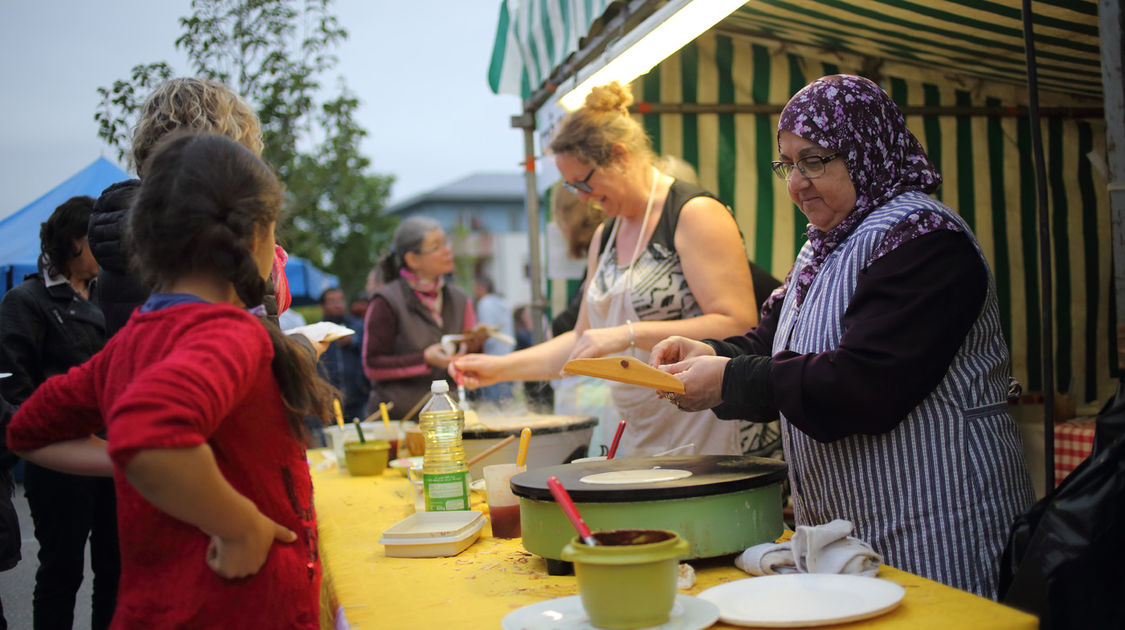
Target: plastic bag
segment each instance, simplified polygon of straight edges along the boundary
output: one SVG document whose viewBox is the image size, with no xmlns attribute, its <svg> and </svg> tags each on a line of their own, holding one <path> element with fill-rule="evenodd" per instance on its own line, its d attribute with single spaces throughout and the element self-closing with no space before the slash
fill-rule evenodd
<svg viewBox="0 0 1125 630">
<path fill-rule="evenodd" d="M 1119 384 L 1118 393 L 1098 414 L 1092 453 L 1061 484 L 1017 519 L 1013 526 L 1001 560 L 1000 587 L 1001 601 L 1039 616 L 1041 628 L 1056 630 L 1068 628 L 1125 628 L 1125 386 Z"/>
</svg>

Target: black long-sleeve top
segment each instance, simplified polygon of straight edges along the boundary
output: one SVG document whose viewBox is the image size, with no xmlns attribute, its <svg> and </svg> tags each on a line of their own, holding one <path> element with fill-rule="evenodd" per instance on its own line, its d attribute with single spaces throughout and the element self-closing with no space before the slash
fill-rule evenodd
<svg viewBox="0 0 1125 630">
<path fill-rule="evenodd" d="M 791 424 L 820 442 L 829 442 L 856 434 L 880 434 L 894 429 L 942 380 L 984 304 L 988 280 L 986 268 L 966 233 L 939 230 L 908 241 L 860 272 L 852 299 L 843 316 L 843 334 L 838 349 L 817 353 L 771 352 L 780 312 L 780 303 L 763 317 L 759 325 L 742 336 L 707 341 L 720 356 L 730 357 L 722 382 L 722 404 L 714 410 L 720 418 L 747 418 L 764 421 L 776 418 L 779 410 Z"/>
</svg>

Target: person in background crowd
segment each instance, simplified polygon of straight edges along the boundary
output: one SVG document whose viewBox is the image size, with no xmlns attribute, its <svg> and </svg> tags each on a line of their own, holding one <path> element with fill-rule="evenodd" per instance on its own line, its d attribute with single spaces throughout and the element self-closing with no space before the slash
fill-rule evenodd
<svg viewBox="0 0 1125 630">
<path fill-rule="evenodd" d="M 0 373 L 11 373 L 12 377 L 0 380 L 0 393 L 12 405 L 21 406 L 47 379 L 84 363 L 104 346 L 106 338 L 105 318 L 93 301 L 98 268 L 88 244 L 87 233 L 93 198 L 76 196 L 61 204 L 41 227 L 39 271 L 5 294 L 0 304 Z M 107 629 L 114 611 L 120 569 L 113 483 L 108 479 L 71 475 L 26 462 L 24 484 L 39 549 L 33 604 L 33 622 L 35 629 L 71 629 L 77 592 L 83 580 L 85 547 L 89 538 L 93 575 L 92 628 Z"/>
<path fill-rule="evenodd" d="M 365 295 L 369 303 L 378 289 L 388 282 L 384 275 L 381 266 L 377 265 L 370 270 L 366 278 L 363 296 Z M 366 310 L 362 316 L 366 317 Z"/>
<path fill-rule="evenodd" d="M 858 76 L 831 75 L 812 82 L 793 97 L 780 115 L 777 138 L 780 156 L 772 170 L 787 183 L 789 195 L 808 220 L 808 237 L 783 287 L 766 302 L 760 325 L 741 336 L 701 342 L 674 336 L 656 345 L 650 360 L 683 380 L 686 393 L 666 395 L 677 407 L 692 410 L 713 408 L 721 417 L 780 418 L 797 525 L 820 525 L 839 518 L 852 521 L 856 537 L 869 542 L 889 565 L 987 597 L 996 598 L 1000 555 L 1014 518 L 1032 504 L 1033 494 L 1017 428 L 1008 413 L 1009 353 L 1001 327 L 996 292 L 987 261 L 967 224 L 951 209 L 930 197 L 942 179 L 891 98 L 874 82 Z"/>
<path fill-rule="evenodd" d="M 366 314 L 370 301 L 370 294 L 363 290 L 356 294 L 348 305 L 348 313 L 354 318 L 362 321 Z"/>
<path fill-rule="evenodd" d="M 15 567 L 21 559 L 21 537 L 18 517 L 12 502 L 14 491 L 14 480 L 12 474 L 12 468 L 19 459 L 7 449 L 6 430 L 15 409 L 0 394 L 0 572 L 6 571 Z M 0 602 L 0 630 L 7 630 L 7 622 L 3 612 L 2 602 Z M 0 374 L 0 379 L 6 378 L 4 374 Z"/>
<path fill-rule="evenodd" d="M 259 121 L 252 109 L 240 96 L 218 81 L 194 78 L 174 78 L 161 83 L 142 105 L 139 119 L 133 132 L 131 161 L 139 177 L 144 178 L 143 167 L 154 146 L 167 134 L 181 129 L 223 135 L 239 142 L 260 157 L 263 147 Z M 125 229 L 130 206 L 141 181 L 134 179 L 114 184 L 102 192 L 91 213 L 89 232 L 91 249 L 100 267 L 98 304 L 106 315 L 107 333 L 110 337 L 125 324 L 132 312 L 147 299 L 149 292 L 129 266 L 130 252 L 124 247 Z M 268 316 L 275 318 L 288 311 L 291 300 L 284 271 L 287 253 L 278 244 L 271 273 L 271 285 L 263 305 Z M 310 355 L 322 353 L 326 346 L 300 336 L 297 341 L 308 348 Z M 305 324 L 302 317 L 299 325 L 291 322 L 291 327 Z"/>
<path fill-rule="evenodd" d="M 597 201 L 611 220 L 593 237 L 587 260 L 588 285 L 574 330 L 525 350 L 498 357 L 470 354 L 456 360 L 455 367 L 464 371 L 467 386 L 482 386 L 505 380 L 538 380 L 557 377 L 568 360 L 630 353 L 645 361 L 653 345 L 673 333 L 695 338 L 742 333 L 757 322 L 757 309 L 746 297 L 755 293 L 738 227 L 727 208 L 707 191 L 661 172 L 644 129 L 627 111 L 633 96 L 617 82 L 594 88 L 581 108 L 566 115 L 549 145 L 566 186 L 585 201 Z M 691 444 L 698 454 L 741 454 L 738 422 L 722 422 L 710 411 L 688 414 L 662 404 L 648 388 L 616 383 L 611 385 L 617 411 L 629 424 L 618 447 L 622 455 L 643 456 Z"/>
<path fill-rule="evenodd" d="M 595 417 L 599 420 L 591 435 L 588 455 L 603 455 L 607 453 L 620 418 L 611 398 L 610 382 L 600 378 L 578 375 L 569 375 L 553 382 L 554 413 L 561 415 L 579 415 Z M 566 242 L 569 257 L 576 260 L 586 260 L 593 236 L 605 218 L 605 212 L 595 203 L 582 200 L 560 180 L 550 188 L 551 216 Z M 573 329 L 577 321 L 587 283 L 587 270 L 584 264 L 577 288 L 568 302 L 566 309 L 557 314 L 550 322 L 551 335 L 557 337 Z"/>
<path fill-rule="evenodd" d="M 477 276 L 474 285 L 474 294 L 479 324 L 489 327 L 512 339 L 514 333 L 512 315 L 506 300 L 495 292 L 493 280 L 486 276 Z M 511 383 L 498 383 L 498 384 L 477 390 L 480 400 L 494 403 L 510 399 L 512 392 Z M 482 350 L 485 354 L 494 355 L 508 354 L 514 347 L 499 339 L 491 337 L 484 341 Z"/>
<path fill-rule="evenodd" d="M 374 292 L 365 320 L 363 346 L 364 370 L 372 386 L 367 412 L 374 413 L 380 402 L 395 403 L 392 412 L 399 419 L 430 393 L 431 381 L 446 378 L 455 387 L 447 372 L 452 356 L 441 347 L 441 336 L 447 334 L 461 334 L 475 327 L 476 317 L 472 304 L 465 292 L 444 280 L 444 276 L 454 271 L 452 250 L 440 225 L 432 219 L 416 216 L 403 220 L 395 231 L 391 251 L 382 258 L 380 266 L 387 283 Z"/>
<path fill-rule="evenodd" d="M 7 433 L 9 447 L 28 460 L 77 472 L 112 474 L 119 497 L 123 568 L 114 628 L 319 628 L 320 567 L 311 481 L 302 438 L 305 414 L 327 416 L 333 388 L 318 378 L 304 351 L 258 308 L 266 293 L 274 256 L 274 230 L 283 199 L 282 187 L 270 169 L 248 149 L 221 135 L 172 134 L 154 148 L 129 217 L 130 248 L 153 293 L 102 351 L 80 366 L 48 380 L 15 414 Z M 106 442 L 91 434 L 108 427 Z"/>
<path fill-rule="evenodd" d="M 363 322 L 347 313 L 344 292 L 338 288 L 328 288 L 321 294 L 319 302 L 322 313 L 322 320 L 344 326 L 355 331 L 355 335 L 349 335 L 333 341 L 322 355 L 318 363 L 318 370 L 323 378 L 339 390 L 343 397 L 342 406 L 345 419 L 363 418 L 369 392 L 369 388 L 364 372 L 361 352 L 363 345 Z"/>
</svg>

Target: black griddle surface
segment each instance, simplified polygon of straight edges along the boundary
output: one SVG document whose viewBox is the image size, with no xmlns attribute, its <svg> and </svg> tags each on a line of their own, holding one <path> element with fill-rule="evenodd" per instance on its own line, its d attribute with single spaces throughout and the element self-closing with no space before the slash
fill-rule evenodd
<svg viewBox="0 0 1125 630">
<path fill-rule="evenodd" d="M 645 501 L 694 497 L 721 494 L 760 487 L 783 481 L 787 473 L 787 465 L 779 460 L 746 456 L 703 455 L 699 456 L 672 456 L 631 458 L 573 463 L 530 470 L 511 477 L 511 489 L 516 496 L 545 501 L 554 501 L 546 482 L 551 477 L 557 477 L 576 503 L 603 502 Z M 581 479 L 593 474 L 651 468 L 688 470 L 693 473 L 690 477 L 660 482 L 627 484 L 585 484 Z"/>
</svg>

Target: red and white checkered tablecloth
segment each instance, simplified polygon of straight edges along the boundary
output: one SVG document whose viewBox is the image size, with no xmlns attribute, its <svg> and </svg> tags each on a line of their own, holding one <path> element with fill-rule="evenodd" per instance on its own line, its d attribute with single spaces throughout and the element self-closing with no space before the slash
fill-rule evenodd
<svg viewBox="0 0 1125 630">
<path fill-rule="evenodd" d="M 1054 447 L 1055 481 L 1056 487 L 1068 475 L 1090 454 L 1093 443 L 1095 428 L 1095 420 L 1090 418 L 1085 420 L 1075 420 L 1057 424 L 1054 430 Z"/>
</svg>

